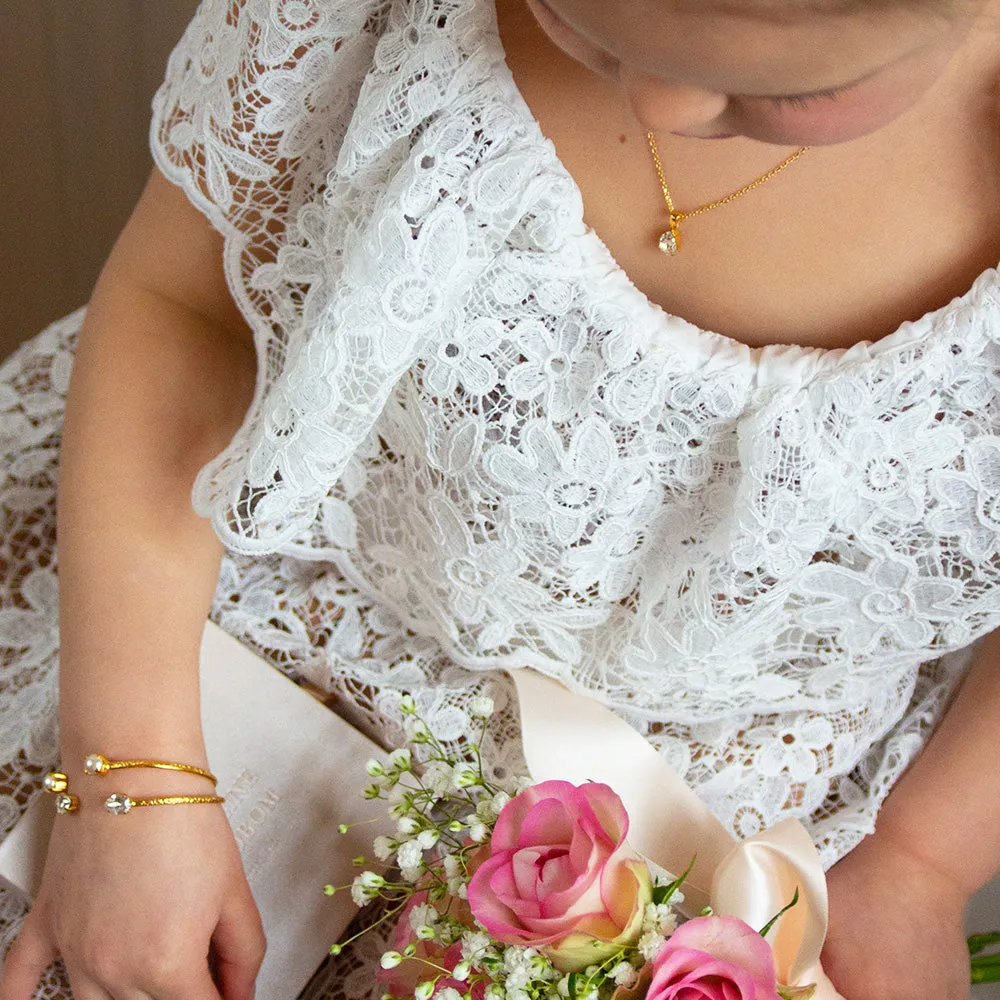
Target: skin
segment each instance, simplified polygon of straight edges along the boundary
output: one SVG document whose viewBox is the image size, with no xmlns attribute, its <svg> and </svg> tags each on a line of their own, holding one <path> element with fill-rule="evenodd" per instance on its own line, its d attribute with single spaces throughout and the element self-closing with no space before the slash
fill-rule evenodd
<svg viewBox="0 0 1000 1000">
<path fill-rule="evenodd" d="M 778 145 L 823 145 L 850 141 L 880 129 L 916 104 L 943 73 L 956 52 L 968 44 L 975 19 L 971 12 L 955 17 L 916 15 L 904 4 L 871 13 L 803 17 L 789 22 L 712 12 L 710 3 L 704 11 L 676 10 L 657 0 L 636 0 L 634 13 L 624 14 L 620 5 L 591 0 L 527 0 L 527 6 L 549 38 L 573 59 L 620 87 L 640 124 L 651 131 L 667 131 L 691 138 L 728 138 L 738 136 Z"/>
<path fill-rule="evenodd" d="M 500 34 L 514 80 L 541 129 L 581 191 L 584 218 L 634 285 L 653 303 L 701 328 L 754 347 L 777 344 L 840 349 L 884 336 L 965 293 L 980 273 L 1000 260 L 1000 52 L 990 20 L 999 12 L 978 7 L 946 21 L 902 4 L 881 13 L 776 22 L 713 13 L 708 2 L 699 13 L 673 13 L 668 0 L 619 0 L 614 17 L 594 0 L 497 0 Z M 665 211 L 644 137 L 653 128 L 677 207 L 686 210 L 721 197 L 769 170 L 800 144 L 812 145 L 806 157 L 750 195 L 682 224 L 683 251 L 667 265 L 655 246 Z M 835 97 L 803 98 L 803 94 L 859 80 Z M 794 66 L 783 67 L 781 53 L 806 53 Z M 721 142 L 700 137 L 734 134 Z"/>
</svg>

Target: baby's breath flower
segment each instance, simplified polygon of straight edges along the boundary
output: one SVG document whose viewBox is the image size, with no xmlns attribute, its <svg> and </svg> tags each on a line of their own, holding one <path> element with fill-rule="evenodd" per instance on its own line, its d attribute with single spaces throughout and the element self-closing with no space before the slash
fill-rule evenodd
<svg viewBox="0 0 1000 1000">
<path fill-rule="evenodd" d="M 359 877 L 362 886 L 368 889 L 377 889 L 385 886 L 385 879 L 380 875 L 371 871 L 365 871 Z"/>
<path fill-rule="evenodd" d="M 429 1000 L 433 994 L 434 990 L 434 983 L 431 981 L 426 981 L 419 984 L 414 991 L 414 996 L 415 1000 Z"/>
<path fill-rule="evenodd" d="M 638 979 L 638 972 L 630 963 L 623 961 L 613 967 L 608 974 L 609 978 L 618 986 L 622 986 L 628 988 L 632 987 Z"/>
<path fill-rule="evenodd" d="M 403 715 L 411 715 L 415 713 L 416 709 L 416 705 L 412 695 L 406 694 L 400 699 L 399 710 Z"/>
<path fill-rule="evenodd" d="M 468 825 L 469 829 L 468 834 L 471 840 L 477 843 L 481 843 L 486 840 L 488 834 L 487 827 L 476 814 L 471 814 L 463 818 L 463 822 Z"/>
<path fill-rule="evenodd" d="M 420 744 L 427 743 L 430 739 L 430 732 L 426 724 L 422 719 L 412 717 L 405 720 L 404 729 L 407 739 L 411 742 Z"/>
<path fill-rule="evenodd" d="M 397 951 L 387 951 L 381 955 L 380 964 L 382 968 L 388 970 L 396 967 L 403 961 L 403 956 Z"/>
<path fill-rule="evenodd" d="M 415 928 L 415 933 L 418 939 L 426 941 L 436 939 L 438 936 L 437 932 L 434 927 L 424 924 L 423 924 Z"/>
<path fill-rule="evenodd" d="M 408 920 L 411 928 L 415 930 L 422 925 L 432 925 L 436 923 L 440 915 L 436 908 L 426 903 L 422 903 L 414 906 L 408 913 Z"/>
<path fill-rule="evenodd" d="M 369 776 L 376 777 L 382 776 L 385 772 L 383 764 L 376 759 L 371 759 L 367 761 L 366 770 Z"/>
<path fill-rule="evenodd" d="M 437 1000 L 462 1000 L 462 994 L 452 987 L 447 987 L 435 993 L 434 995 Z"/>
<path fill-rule="evenodd" d="M 493 795 L 491 802 L 492 809 L 497 816 L 509 802 L 511 797 L 505 791 L 499 791 Z"/>
<path fill-rule="evenodd" d="M 423 852 L 418 842 L 414 840 L 409 840 L 400 845 L 397 852 L 397 860 L 401 868 L 407 868 L 422 867 L 423 856 Z"/>
<path fill-rule="evenodd" d="M 469 703 L 468 708 L 468 712 L 473 718 L 486 719 L 493 715 L 495 709 L 495 705 L 493 699 L 486 696 L 481 696 L 472 699 Z"/>
<path fill-rule="evenodd" d="M 410 883 L 415 883 L 419 881 L 423 875 L 424 869 L 423 865 L 411 867 L 401 867 L 400 871 L 404 880 Z"/>
<path fill-rule="evenodd" d="M 463 934 L 461 947 L 463 959 L 470 962 L 476 959 L 489 948 L 492 942 L 488 934 L 481 932 L 470 931 Z"/>
<path fill-rule="evenodd" d="M 504 987 L 497 983 L 491 983 L 487 988 L 485 992 L 485 1000 L 505 1000 L 505 992 Z"/>
<path fill-rule="evenodd" d="M 452 781 L 455 788 L 460 791 L 473 786 L 479 783 L 479 774 L 477 769 L 473 765 L 468 762 L 463 761 L 456 764 L 452 771 Z"/>
<path fill-rule="evenodd" d="M 386 836 L 377 836 L 373 842 L 373 852 L 378 860 L 387 861 L 392 855 L 394 850 L 392 841 Z"/>
<path fill-rule="evenodd" d="M 660 933 L 653 931 L 648 931 L 641 936 L 638 942 L 637 947 L 643 958 L 647 961 L 652 961 L 665 943 L 665 937 Z"/>
<path fill-rule="evenodd" d="M 411 754 L 408 748 L 400 748 L 392 751 L 389 756 L 389 761 L 393 768 L 398 771 L 406 771 L 410 770 L 412 763 Z"/>
<path fill-rule="evenodd" d="M 428 763 L 421 774 L 421 779 L 424 785 L 436 796 L 441 796 L 447 793 L 451 788 L 452 767 L 447 763 L 439 760 L 433 760 Z"/>
<path fill-rule="evenodd" d="M 417 833 L 420 828 L 419 822 L 409 815 L 400 817 L 397 821 L 397 829 L 398 833 L 404 836 L 409 836 Z"/>
<path fill-rule="evenodd" d="M 435 829 L 425 829 L 419 833 L 416 839 L 420 847 L 424 850 L 428 850 L 436 844 L 440 838 L 439 832 Z"/>
<path fill-rule="evenodd" d="M 469 977 L 471 970 L 471 964 L 467 961 L 462 961 L 455 966 L 451 974 L 453 978 L 460 982 L 464 982 Z"/>
<path fill-rule="evenodd" d="M 352 884 L 351 889 L 351 893 L 352 899 L 357 906 L 362 907 L 375 898 L 378 892 L 366 886 L 361 882 L 361 878 L 359 875 Z"/>
</svg>

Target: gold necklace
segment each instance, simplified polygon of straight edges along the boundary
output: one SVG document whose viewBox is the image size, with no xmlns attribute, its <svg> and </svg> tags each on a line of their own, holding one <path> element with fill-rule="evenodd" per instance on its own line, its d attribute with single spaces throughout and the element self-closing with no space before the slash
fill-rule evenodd
<svg viewBox="0 0 1000 1000">
<path fill-rule="evenodd" d="M 769 171 L 729 195 L 688 211 L 680 211 L 675 208 L 665 175 L 654 135 L 651 131 L 646 134 L 669 216 L 669 229 L 661 234 L 658 243 L 660 251 L 669 256 L 677 255 L 680 248 L 680 223 L 684 220 L 730 203 L 765 183 L 783 170 L 807 151 L 810 147 L 802 146 Z"/>
</svg>

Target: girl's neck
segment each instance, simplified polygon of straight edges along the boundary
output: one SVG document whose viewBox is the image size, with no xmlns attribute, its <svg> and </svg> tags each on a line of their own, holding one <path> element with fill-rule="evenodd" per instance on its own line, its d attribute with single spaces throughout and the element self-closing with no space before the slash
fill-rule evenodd
<svg viewBox="0 0 1000 1000">
<path fill-rule="evenodd" d="M 613 82 L 597 76 L 570 59 L 549 41 L 519 0 L 498 0 L 498 21 L 510 68 L 527 104 L 581 190 L 587 220 L 640 291 L 669 312 L 753 346 L 784 342 L 828 348 L 877 339 L 966 291 L 977 275 L 1000 260 L 1000 123 L 996 104 L 997 48 L 978 38 L 955 59 L 946 74 L 915 108 L 877 133 L 837 146 L 816 147 L 783 174 L 738 201 L 685 223 L 685 248 L 673 259 L 658 252 L 655 237 L 663 228 L 665 209 L 642 128 L 634 119 Z M 665 168 L 679 208 L 691 208 L 729 193 L 775 165 L 789 150 L 743 139 L 715 141 L 684 139 L 660 136 Z"/>
</svg>

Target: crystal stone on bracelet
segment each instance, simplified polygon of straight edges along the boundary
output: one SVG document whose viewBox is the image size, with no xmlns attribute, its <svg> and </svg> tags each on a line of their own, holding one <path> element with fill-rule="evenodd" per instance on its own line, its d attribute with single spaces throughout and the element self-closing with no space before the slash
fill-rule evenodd
<svg viewBox="0 0 1000 1000">
<path fill-rule="evenodd" d="M 133 804 L 131 800 L 127 795 L 120 793 L 114 793 L 107 798 L 105 802 L 105 807 L 110 814 L 117 815 L 121 815 L 129 812 Z"/>
<path fill-rule="evenodd" d="M 73 796 L 65 793 L 56 795 L 55 806 L 57 813 L 64 814 L 74 811 L 76 807 L 76 803 Z"/>
<path fill-rule="evenodd" d="M 84 770 L 87 775 L 97 775 L 105 773 L 109 769 L 107 760 L 102 754 L 89 754 L 84 761 Z"/>
</svg>

